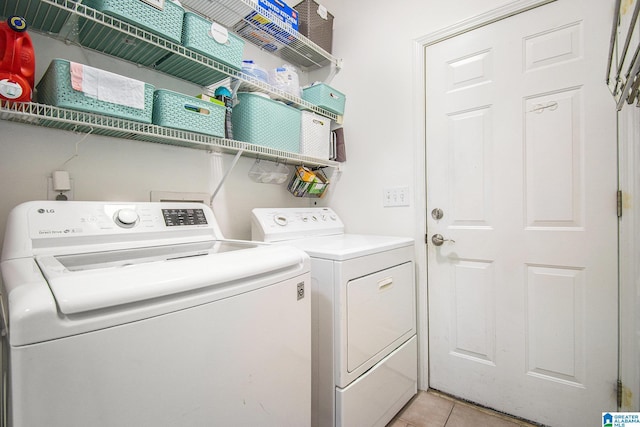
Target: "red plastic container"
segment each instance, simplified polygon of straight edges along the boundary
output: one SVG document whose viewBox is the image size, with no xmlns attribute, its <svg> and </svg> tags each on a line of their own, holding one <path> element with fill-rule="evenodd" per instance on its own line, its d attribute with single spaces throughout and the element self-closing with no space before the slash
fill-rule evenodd
<svg viewBox="0 0 640 427">
<path fill-rule="evenodd" d="M 18 102 L 30 102 L 34 85 L 35 63 L 35 54 L 30 36 L 26 33 L 27 26 L 26 22 L 22 17 L 12 16 L 5 22 L 0 22 L 0 100 L 6 100 Z"/>
</svg>

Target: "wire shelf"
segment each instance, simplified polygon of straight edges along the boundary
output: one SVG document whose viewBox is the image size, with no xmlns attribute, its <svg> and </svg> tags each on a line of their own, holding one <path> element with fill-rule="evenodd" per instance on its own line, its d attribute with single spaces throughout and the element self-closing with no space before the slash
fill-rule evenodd
<svg viewBox="0 0 640 427">
<path fill-rule="evenodd" d="M 96 114 L 88 113 L 37 103 L 17 103 L 5 101 L 0 101 L 0 119 L 10 121 L 82 133 L 88 133 L 119 138 L 178 146 L 209 151 L 235 154 L 239 152 L 246 156 L 255 156 L 259 158 L 274 160 L 293 165 L 326 166 L 334 167 L 339 165 L 336 162 L 269 148 L 244 142 L 217 137 L 128 120 Z"/>
<path fill-rule="evenodd" d="M 278 48 L 273 53 L 290 62 L 303 68 L 319 68 L 330 65 L 340 69 L 341 61 L 284 22 L 272 12 L 261 7 L 256 0 L 184 0 L 180 3 L 187 9 L 195 12 L 228 27 L 247 25 L 259 31 L 262 29 L 251 20 L 246 18 L 253 11 L 271 20 L 270 26 L 280 34 L 292 40 L 288 43 L 278 42 L 278 38 L 271 38 L 270 44 Z M 258 40 L 246 39 L 262 47 Z"/>
<path fill-rule="evenodd" d="M 0 16 L 21 15 L 30 23 L 30 29 L 45 33 L 66 42 L 79 43 L 80 34 L 90 34 L 96 40 L 83 41 L 88 44 L 97 43 L 92 49 L 151 67 L 155 62 L 154 55 L 164 57 L 171 55 L 182 57 L 181 65 L 164 72 L 180 79 L 201 83 L 204 75 L 217 74 L 220 79 L 230 78 L 232 83 L 245 90 L 249 89 L 270 94 L 271 98 L 309 110 L 336 121 L 341 121 L 342 117 L 271 86 L 255 78 L 156 35 L 88 7 L 73 0 L 0 0 Z M 76 132 L 93 134 L 219 152 L 232 153 L 279 161 L 290 164 L 316 166 L 338 166 L 337 162 L 283 151 L 248 143 L 165 127 L 36 103 L 15 103 L 0 100 L 0 120 L 5 120 Z M 120 52 L 111 45 L 115 39 L 121 39 L 124 35 L 127 45 Z M 220 0 L 245 3 L 251 0 Z"/>
<path fill-rule="evenodd" d="M 68 43 L 77 43 L 94 50 L 151 68 L 161 59 L 171 55 L 180 59 L 177 65 L 161 72 L 203 86 L 214 84 L 226 78 L 230 78 L 241 82 L 243 88 L 266 93 L 274 99 L 293 104 L 302 109 L 309 110 L 338 122 L 342 122 L 342 117 L 254 78 L 222 63 L 213 60 L 178 44 L 118 19 L 95 10 L 73 0 L 19 0 L 15 1 L 0 0 L 0 15 L 4 17 L 14 14 L 22 14 L 30 24 L 30 28 L 59 38 Z M 83 39 L 80 44 L 80 38 L 88 33 L 91 39 Z M 231 0 L 235 2 L 246 2 L 251 0 Z"/>
</svg>

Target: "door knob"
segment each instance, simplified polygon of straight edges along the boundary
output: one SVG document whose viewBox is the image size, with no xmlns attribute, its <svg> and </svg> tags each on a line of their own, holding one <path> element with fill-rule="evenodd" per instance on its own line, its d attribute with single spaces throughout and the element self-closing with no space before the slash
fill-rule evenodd
<svg viewBox="0 0 640 427">
<path fill-rule="evenodd" d="M 436 246 L 441 246 L 446 241 L 448 241 L 452 243 L 455 243 L 455 240 L 451 239 L 446 239 L 440 234 L 434 234 L 431 239 L 432 243 Z"/>
</svg>

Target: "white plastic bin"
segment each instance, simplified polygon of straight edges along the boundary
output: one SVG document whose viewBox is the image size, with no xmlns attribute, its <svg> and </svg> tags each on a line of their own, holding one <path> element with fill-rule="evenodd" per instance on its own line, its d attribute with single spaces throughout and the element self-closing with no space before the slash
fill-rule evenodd
<svg viewBox="0 0 640 427">
<path fill-rule="evenodd" d="M 330 134 L 331 120 L 308 111 L 303 111 L 301 119 L 301 132 L 300 153 L 306 155 L 323 159 L 329 159 L 330 155 Z"/>
</svg>

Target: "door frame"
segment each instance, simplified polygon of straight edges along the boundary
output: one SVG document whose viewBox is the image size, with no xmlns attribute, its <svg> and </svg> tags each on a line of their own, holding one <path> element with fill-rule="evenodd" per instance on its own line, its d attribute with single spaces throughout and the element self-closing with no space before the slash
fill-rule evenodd
<svg viewBox="0 0 640 427">
<path fill-rule="evenodd" d="M 634 201 L 640 197 L 640 184 L 637 180 L 639 171 L 640 147 L 640 109 L 634 105 L 626 105 L 618 113 L 618 157 L 619 189 L 622 193 L 622 215 L 619 219 L 619 293 L 620 297 L 619 310 L 619 379 L 622 383 L 621 404 L 620 411 L 633 412 L 640 410 L 640 367 L 637 362 L 640 345 L 639 330 L 640 332 L 640 297 L 640 279 L 640 210 Z"/>
<path fill-rule="evenodd" d="M 426 177 L 426 108 L 427 102 L 425 96 L 426 62 L 426 48 L 432 45 L 456 36 L 556 1 L 557 0 L 515 0 L 501 6 L 413 40 L 412 80 L 414 89 L 412 102 L 415 149 L 414 163 L 415 177 L 415 215 L 417 224 L 415 237 L 415 241 L 425 243 L 416 245 L 418 320 L 417 334 L 419 338 L 418 355 L 419 364 L 418 369 L 418 388 L 426 391 L 429 387 L 428 308 L 427 277 L 427 250 L 426 246 L 427 228 L 426 195 L 427 188 Z"/>
</svg>

